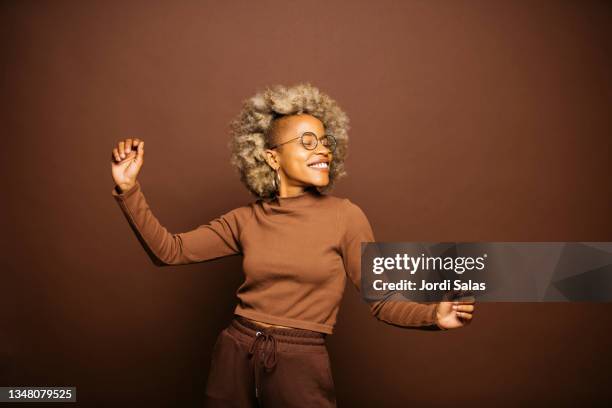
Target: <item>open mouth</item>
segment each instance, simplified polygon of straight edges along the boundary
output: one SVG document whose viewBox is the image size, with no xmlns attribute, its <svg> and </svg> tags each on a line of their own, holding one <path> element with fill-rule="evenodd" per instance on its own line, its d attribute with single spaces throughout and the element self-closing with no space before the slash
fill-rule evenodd
<svg viewBox="0 0 612 408">
<path fill-rule="evenodd" d="M 309 165 L 308 166 L 308 167 L 319 170 L 328 170 L 329 168 L 328 163 L 324 162 L 319 162 L 321 163 L 317 163 Z"/>
</svg>

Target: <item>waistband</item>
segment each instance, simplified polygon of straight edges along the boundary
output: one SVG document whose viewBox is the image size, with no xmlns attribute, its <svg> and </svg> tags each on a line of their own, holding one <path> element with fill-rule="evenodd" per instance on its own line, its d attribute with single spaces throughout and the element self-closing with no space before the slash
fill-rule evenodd
<svg viewBox="0 0 612 408">
<path fill-rule="evenodd" d="M 226 330 L 228 334 L 239 338 L 248 348 L 248 352 L 254 372 L 255 394 L 258 401 L 261 397 L 261 370 L 270 371 L 274 369 L 278 360 L 277 352 L 296 350 L 322 353 L 326 351 L 325 338 L 327 334 L 304 329 L 292 328 L 264 327 L 240 315 L 235 315 Z"/>
<path fill-rule="evenodd" d="M 325 344 L 326 334 L 319 332 L 304 329 L 292 328 L 292 329 L 276 327 L 263 327 L 240 315 L 234 315 L 234 317 L 230 323 L 230 327 L 250 337 L 257 337 L 259 332 L 261 334 L 273 335 L 277 341 L 282 343 L 303 344 L 307 344 L 316 345 Z"/>
</svg>

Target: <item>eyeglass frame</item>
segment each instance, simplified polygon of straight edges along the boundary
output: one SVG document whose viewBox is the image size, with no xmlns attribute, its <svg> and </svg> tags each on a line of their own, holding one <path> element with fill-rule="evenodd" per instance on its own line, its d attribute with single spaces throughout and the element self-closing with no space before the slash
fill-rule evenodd
<svg viewBox="0 0 612 408">
<path fill-rule="evenodd" d="M 305 149 L 310 150 L 315 150 L 318 146 L 320 140 L 314 132 L 307 131 L 303 133 L 299 136 L 278 144 L 269 147 L 270 149 L 274 149 L 278 147 L 291 142 L 297 139 L 300 139 L 300 143 Z M 314 147 L 310 149 L 305 146 L 303 142 L 303 138 L 306 134 L 310 134 L 315 136 L 316 143 Z M 320 138 L 327 137 L 328 139 L 331 137 L 333 141 L 334 149 L 330 149 L 328 146 L 324 146 L 333 153 L 337 146 L 337 140 L 333 135 L 329 134 L 325 134 Z"/>
</svg>

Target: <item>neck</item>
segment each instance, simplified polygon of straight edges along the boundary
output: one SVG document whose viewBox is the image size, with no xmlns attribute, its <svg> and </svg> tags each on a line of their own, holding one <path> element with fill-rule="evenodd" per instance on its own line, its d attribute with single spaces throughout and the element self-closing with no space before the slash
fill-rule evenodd
<svg viewBox="0 0 612 408">
<path fill-rule="evenodd" d="M 307 194 L 312 194 L 317 192 L 317 191 L 314 186 L 311 186 L 303 188 L 287 189 L 281 189 L 281 193 L 277 196 L 280 198 L 285 198 L 298 197 Z"/>
</svg>

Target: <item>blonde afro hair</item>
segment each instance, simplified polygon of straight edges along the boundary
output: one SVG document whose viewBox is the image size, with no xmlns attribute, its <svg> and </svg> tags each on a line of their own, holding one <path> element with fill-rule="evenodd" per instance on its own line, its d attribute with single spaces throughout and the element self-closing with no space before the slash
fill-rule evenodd
<svg viewBox="0 0 612 408">
<path fill-rule="evenodd" d="M 231 163 L 239 173 L 241 181 L 253 195 L 259 198 L 270 199 L 276 195 L 273 182 L 276 173 L 265 160 L 265 149 L 272 145 L 272 129 L 274 120 L 282 116 L 306 113 L 317 118 L 323 123 L 326 132 L 334 136 L 337 143 L 329 169 L 329 185 L 317 188 L 321 193 L 330 190 L 338 179 L 345 176 L 344 161 L 347 154 L 349 119 L 334 100 L 309 83 L 302 83 L 289 87 L 274 85 L 266 88 L 243 102 L 242 111 L 230 122 L 231 136 L 229 146 L 231 153 Z"/>
</svg>

